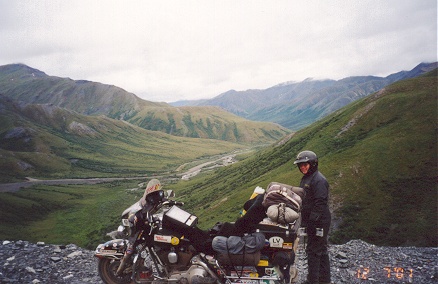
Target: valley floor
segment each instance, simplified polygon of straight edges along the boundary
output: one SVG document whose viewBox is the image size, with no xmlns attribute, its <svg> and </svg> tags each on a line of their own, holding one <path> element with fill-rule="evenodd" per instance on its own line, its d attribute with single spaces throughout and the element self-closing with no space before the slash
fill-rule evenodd
<svg viewBox="0 0 438 284">
<path fill-rule="evenodd" d="M 27 181 L 14 183 L 8 183 L 0 184 L 0 192 L 16 192 L 21 188 L 25 188 L 30 187 L 34 185 L 57 185 L 80 184 L 95 184 L 120 180 L 144 180 L 152 177 L 142 176 L 144 177 L 109 178 L 95 178 L 73 179 L 67 179 L 45 180 L 37 179 L 30 177 L 26 177 Z M 229 154 L 222 157 L 213 159 L 213 160 L 195 166 L 182 173 L 176 175 L 181 176 L 183 180 L 187 180 L 197 175 L 203 170 L 207 170 L 212 169 L 217 167 L 226 166 L 236 162 L 235 159 L 236 154 Z M 164 174 L 159 176 L 157 175 L 152 178 L 159 178 L 167 176 Z M 176 171 L 180 171 L 186 164 L 179 167 Z"/>
</svg>

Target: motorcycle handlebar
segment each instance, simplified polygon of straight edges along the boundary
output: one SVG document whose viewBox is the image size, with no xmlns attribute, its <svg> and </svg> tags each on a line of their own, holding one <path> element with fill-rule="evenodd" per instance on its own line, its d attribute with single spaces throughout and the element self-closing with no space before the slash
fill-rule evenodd
<svg viewBox="0 0 438 284">
<path fill-rule="evenodd" d="M 167 205 L 172 206 L 174 205 L 179 206 L 184 206 L 184 203 L 182 202 L 180 202 L 172 200 L 168 200 L 164 202 L 163 205 Z"/>
</svg>

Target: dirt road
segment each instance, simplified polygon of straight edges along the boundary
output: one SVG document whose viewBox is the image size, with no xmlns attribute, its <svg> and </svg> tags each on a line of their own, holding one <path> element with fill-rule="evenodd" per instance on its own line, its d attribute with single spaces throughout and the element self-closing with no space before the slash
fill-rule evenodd
<svg viewBox="0 0 438 284">
<path fill-rule="evenodd" d="M 232 154 L 220 158 L 216 160 L 207 162 L 193 167 L 184 173 L 182 175 L 182 179 L 187 180 L 201 172 L 202 169 L 207 167 L 208 166 L 213 165 L 209 168 L 224 166 L 231 164 L 235 162 L 234 158 L 237 154 Z"/>
<path fill-rule="evenodd" d="M 22 188 L 26 188 L 35 185 L 53 185 L 84 184 L 95 184 L 114 181 L 119 180 L 143 180 L 149 178 L 147 177 L 116 178 L 99 178 L 77 179 L 67 179 L 45 180 L 41 180 L 28 177 L 27 181 L 15 183 L 0 184 L 0 192 L 16 192 Z M 187 180 L 197 175 L 204 168 L 210 165 L 210 168 L 229 165 L 235 162 L 234 158 L 237 154 L 230 154 L 222 157 L 218 159 L 201 164 L 194 167 L 181 174 L 177 174 L 178 176 L 182 176 L 182 178 Z M 154 178 L 162 178 L 167 176 L 165 175 L 161 176 L 154 176 Z"/>
</svg>

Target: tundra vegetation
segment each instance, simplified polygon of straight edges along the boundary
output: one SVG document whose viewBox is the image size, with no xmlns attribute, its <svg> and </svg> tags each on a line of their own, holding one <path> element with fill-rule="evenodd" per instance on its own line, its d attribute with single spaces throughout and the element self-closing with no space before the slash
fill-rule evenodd
<svg viewBox="0 0 438 284">
<path fill-rule="evenodd" d="M 334 227 L 329 239 L 334 243 L 344 243 L 352 239 L 360 239 L 378 245 L 403 246 L 437 246 L 437 240 L 437 118 L 437 70 L 423 76 L 394 83 L 329 115 L 292 135 L 289 140 L 263 147 L 252 153 L 238 156 L 239 163 L 203 173 L 188 181 L 164 180 L 165 188 L 175 190 L 177 199 L 186 203 L 185 209 L 196 214 L 200 219 L 199 223 L 202 228 L 208 228 L 218 221 L 233 221 L 238 217 L 244 203 L 256 186 L 266 187 L 272 180 L 298 186 L 301 176 L 292 162 L 297 153 L 304 149 L 312 149 L 320 156 L 320 168 L 331 184 L 331 207 L 334 213 Z M 138 186 L 134 181 L 121 181 L 96 185 L 40 186 L 0 195 L 1 208 L 0 239 L 22 239 L 52 243 L 74 243 L 91 249 L 104 239 L 106 233 L 116 228 L 122 211 L 141 197 L 142 191 L 129 190 Z M 47 136 L 39 136 L 28 130 L 33 139 L 52 143 L 49 151 L 43 155 L 30 152 L 15 152 L 9 156 L 4 148 L 0 154 L 8 159 L 35 155 L 33 161 L 51 159 L 45 168 L 41 163 L 40 176 L 46 174 L 50 177 L 64 176 L 63 167 L 75 167 L 64 161 L 75 158 L 87 166 L 77 172 L 77 177 L 105 173 L 104 168 L 125 175 L 148 174 L 144 181 L 148 180 L 155 171 L 175 176 L 174 169 L 188 160 L 186 155 L 191 155 L 190 151 L 203 150 L 203 154 L 195 157 L 224 153 L 248 145 L 220 143 L 215 140 L 196 140 L 180 137 L 165 146 L 168 151 L 177 145 L 181 156 L 166 155 L 166 150 L 160 151 L 160 142 L 173 139 L 164 135 L 160 141 L 149 132 L 155 151 L 141 154 L 150 155 L 155 164 L 146 163 L 138 151 L 150 142 L 136 137 L 137 127 L 129 132 L 122 127 L 126 122 L 111 122 L 119 127 L 117 132 L 120 138 L 116 144 L 105 141 L 106 134 L 100 134 L 102 144 L 91 139 L 79 143 L 71 138 L 60 137 L 51 127 L 46 129 Z M 129 154 L 125 147 L 119 147 L 123 142 L 138 150 Z M 42 142 L 29 147 L 44 147 Z M 62 157 L 60 148 L 69 154 Z M 112 147 L 113 151 L 107 150 L 102 145 Z M 6 147 L 13 147 L 17 144 L 11 143 Z M 144 166 L 147 172 L 139 170 Z M 115 132 L 112 127 L 107 132 Z"/>
</svg>

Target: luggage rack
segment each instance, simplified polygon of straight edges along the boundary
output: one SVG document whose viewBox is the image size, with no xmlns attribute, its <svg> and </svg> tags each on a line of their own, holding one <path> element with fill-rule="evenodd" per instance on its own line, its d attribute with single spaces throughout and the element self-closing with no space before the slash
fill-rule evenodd
<svg viewBox="0 0 438 284">
<path fill-rule="evenodd" d="M 221 267 L 220 269 L 227 284 L 233 283 L 237 283 L 241 284 L 243 283 L 247 284 L 256 283 L 266 283 L 266 281 L 279 281 L 281 280 L 278 276 L 273 268 L 273 274 L 259 277 L 257 272 L 253 270 L 251 272 L 247 270 L 238 271 L 235 269 L 231 270 L 230 273 L 232 275 L 227 275 L 227 274 Z M 254 273 L 258 275 L 248 275 L 251 274 Z M 257 268 L 255 267 L 251 267 L 255 269 Z"/>
</svg>

